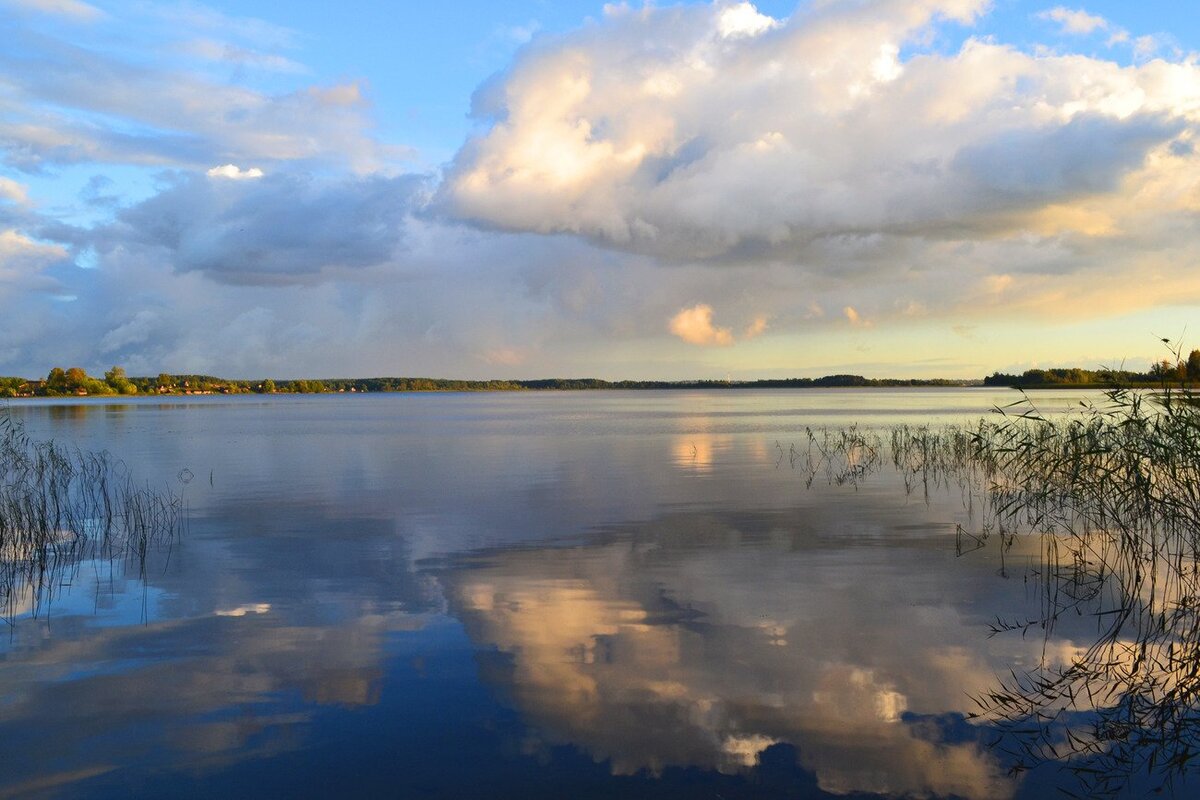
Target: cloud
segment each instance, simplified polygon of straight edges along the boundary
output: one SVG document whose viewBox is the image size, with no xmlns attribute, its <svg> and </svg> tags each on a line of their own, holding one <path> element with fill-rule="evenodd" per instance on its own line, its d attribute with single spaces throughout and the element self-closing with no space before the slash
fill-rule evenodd
<svg viewBox="0 0 1200 800">
<path fill-rule="evenodd" d="M 195 39 L 184 44 L 179 49 L 183 52 L 205 60 L 272 72 L 290 74 L 303 74 L 309 72 L 305 66 L 289 58 L 276 54 L 262 52 L 230 43 L 209 39 Z"/>
<path fill-rule="evenodd" d="M 36 241 L 14 229 L 0 229 L 0 300 L 5 300 L 12 296 L 19 296 L 25 292 L 57 293 L 61 288 L 60 284 L 44 272 L 54 264 L 70 259 L 68 251 L 60 245 Z M 16 338 L 12 334 L 6 333 L 6 338 Z"/>
<path fill-rule="evenodd" d="M 27 186 L 4 176 L 0 176 L 0 199 L 10 201 L 18 205 L 24 205 L 28 203 L 28 199 Z"/>
<path fill-rule="evenodd" d="M 497 348 L 486 351 L 481 356 L 482 360 L 491 365 L 510 366 L 517 366 L 522 364 L 526 359 L 525 354 L 514 348 Z"/>
<path fill-rule="evenodd" d="M 494 33 L 494 38 L 514 44 L 520 45 L 528 43 L 541 29 L 541 23 L 536 20 L 530 20 L 524 25 L 510 25 L 498 27 Z"/>
<path fill-rule="evenodd" d="M 143 247 L 163 254 L 178 272 L 199 272 L 226 282 L 282 284 L 311 281 L 325 272 L 359 269 L 388 262 L 400 245 L 405 217 L 420 200 L 424 180 L 416 176 L 352 178 L 323 180 L 296 173 L 265 175 L 258 169 L 243 170 L 230 164 L 207 171 L 208 180 L 194 175 L 176 175 L 170 187 L 144 202 L 119 211 L 115 222 L 92 230 L 62 233 L 82 246 L 92 246 L 105 253 L 114 248 Z"/>
<path fill-rule="evenodd" d="M 207 168 L 214 164 L 253 162 L 263 165 L 296 160 L 365 172 L 377 170 L 406 155 L 404 148 L 384 145 L 373 137 L 370 111 L 357 82 L 299 84 L 285 87 L 256 88 L 247 81 L 219 80 L 177 56 L 198 55 L 196 41 L 173 42 L 166 32 L 160 44 L 172 57 L 140 63 L 101 37 L 100 43 L 85 47 L 26 30 L 13 47 L 0 51 L 0 71 L 7 89 L 0 97 L 0 162 L 30 173 L 65 164 L 92 163 Z M 210 42 L 199 55 L 276 72 L 298 72 L 290 61 L 262 51 Z M 280 38 L 263 32 L 263 39 Z"/>
<path fill-rule="evenodd" d="M 0 231 L 0 269 L 9 270 L 37 270 L 56 260 L 68 258 L 68 252 L 60 245 L 37 242 L 17 231 L 9 229 Z"/>
<path fill-rule="evenodd" d="M 750 36 L 757 36 L 778 26 L 778 21 L 769 16 L 760 13 L 751 2 L 742 2 L 724 7 L 719 11 L 717 19 L 717 29 L 720 36 L 726 39 Z"/>
<path fill-rule="evenodd" d="M 1106 30 L 1110 29 L 1110 23 L 1103 17 L 1091 14 L 1082 9 L 1071 10 L 1061 6 L 1038 13 L 1038 18 L 1059 23 L 1064 33 L 1080 35 L 1087 35 L 1099 30 Z"/>
<path fill-rule="evenodd" d="M 210 168 L 206 173 L 207 177 L 214 178 L 236 180 L 244 180 L 261 178 L 264 174 L 262 170 L 256 167 L 243 170 L 239 167 L 233 164 L 226 164 L 221 166 Z"/>
<path fill-rule="evenodd" d="M 959 50 L 945 55 L 925 43 L 947 22 L 970 23 L 988 7 L 985 2 L 875 0 L 805 8 L 765 34 L 727 37 L 720 32 L 727 13 L 754 14 L 751 6 L 721 4 L 663 8 L 612 7 L 601 23 L 523 49 L 508 72 L 479 91 L 474 112 L 487 127 L 460 149 L 439 198 L 451 212 L 498 229 L 579 235 L 609 247 L 648 253 L 667 260 L 730 263 L 783 259 L 831 272 L 839 269 L 837 262 L 818 263 L 819 250 L 838 238 L 878 234 L 915 240 L 1020 235 L 1048 205 L 1069 205 L 1118 192 L 1157 149 L 1195 133 L 1200 119 L 1200 65 L 1154 62 L 1131 68 L 1086 56 L 1027 53 L 988 39 L 968 38 Z M 985 161 L 999 155 L 1013 175 Z"/>
<path fill-rule="evenodd" d="M 162 321 L 160 315 L 157 311 L 141 309 L 132 318 L 109 331 L 102 338 L 99 345 L 100 351 L 104 353 L 111 353 L 134 344 L 139 344 L 149 341 L 156 331 L 162 330 Z"/>
<path fill-rule="evenodd" d="M 769 320 L 764 314 L 756 317 L 744 331 L 742 335 L 742 339 L 753 339 L 763 334 L 767 329 Z"/>
<path fill-rule="evenodd" d="M 63 17 L 78 22 L 93 22 L 105 17 L 104 12 L 94 6 L 79 0 L 7 0 L 8 4 L 18 8 L 45 14 Z"/>
<path fill-rule="evenodd" d="M 297 30 L 258 18 L 227 15 L 217 9 L 189 0 L 183 0 L 177 3 L 152 5 L 146 9 L 147 13 L 159 18 L 169 27 L 177 30 L 204 31 L 223 38 L 236 39 L 252 44 L 257 48 L 280 49 L 292 49 L 299 45 L 303 37 Z"/>
<path fill-rule="evenodd" d="M 1136 38 L 1133 43 L 1133 51 L 1136 58 L 1144 60 L 1152 57 L 1158 52 L 1162 45 L 1158 38 L 1152 35 L 1144 35 Z"/>
<path fill-rule="evenodd" d="M 692 307 L 681 310 L 670 320 L 669 329 L 676 336 L 691 344 L 706 346 L 730 346 L 734 342 L 732 332 L 727 328 L 715 327 L 712 322 L 713 308 L 706 304 L 698 304 Z"/>
<path fill-rule="evenodd" d="M 1118 62 L 971 37 L 955 50 L 944 50 L 946 26 L 972 23 L 988 4 L 969 0 L 865 0 L 806 4 L 790 19 L 773 19 L 743 2 L 609 9 L 601 19 L 564 34 L 535 36 L 473 100 L 480 126 L 439 179 L 398 174 L 400 150 L 376 139 L 365 81 L 305 79 L 247 69 L 235 81 L 183 45 L 199 40 L 272 56 L 301 42 L 295 31 L 239 23 L 196 6 L 152 7 L 164 28 L 146 50 L 177 53 L 149 64 L 104 38 L 111 25 L 88 29 L 87 46 L 27 30 L 0 54 L 0 160 L 37 178 L 0 178 L 0 227 L 10 243 L 0 314 L 6 322 L 0 369 L 38 375 L 59 361 L 152 372 L 170 369 L 237 375 L 389 372 L 494 377 L 589 373 L 612 377 L 760 376 L 731 344 L 772 333 L 756 351 L 778 375 L 820 366 L 800 354 L 822 349 L 822 364 L 850 364 L 857 356 L 843 349 L 849 309 L 899 343 L 907 330 L 937 330 L 983 318 L 1071 319 L 1200 301 L 1200 129 L 1200 69 L 1191 61 Z M 38 196 L 43 178 L 72 163 L 94 179 L 65 195 L 83 204 L 86 224 Z M 195 18 L 181 39 L 168 12 Z M 134 199 L 118 192 L 132 172 L 140 176 Z M 681 351 L 675 337 L 706 346 Z"/>
</svg>

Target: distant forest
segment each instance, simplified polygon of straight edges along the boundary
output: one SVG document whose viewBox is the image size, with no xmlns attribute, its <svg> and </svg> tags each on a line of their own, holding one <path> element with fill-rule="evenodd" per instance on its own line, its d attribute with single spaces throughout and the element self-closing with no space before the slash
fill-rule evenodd
<svg viewBox="0 0 1200 800">
<path fill-rule="evenodd" d="M 234 380 L 205 375 L 163 373 L 151 378 L 130 376 L 118 365 L 105 372 L 102 378 L 89 376 L 82 368 L 53 368 L 43 381 L 16 377 L 0 377 L 0 397 L 37 397 L 192 394 L 359 393 L 437 391 L 485 391 L 778 388 L 882 387 L 938 387 L 985 386 L 1035 389 L 1063 387 L 1158 386 L 1169 383 L 1200 381 L 1200 350 L 1193 350 L 1186 359 L 1160 361 L 1146 372 L 1107 369 L 1091 370 L 1076 368 L 1030 369 L 1018 375 L 998 372 L 980 380 L 916 379 L 873 379 L 851 374 L 838 374 L 815 378 L 768 379 L 749 381 L 711 380 L 679 381 L 609 381 L 593 378 L 484 381 L 401 377 L 277 380 Z"/>
<path fill-rule="evenodd" d="M 996 372 L 982 381 L 985 386 L 1024 388 L 1044 388 L 1090 386 L 1157 386 L 1185 382 L 1193 383 L 1200 382 L 1200 350 L 1192 350 L 1186 358 L 1166 359 L 1154 364 L 1147 372 L 1139 372 L 1114 369 L 1089 370 L 1076 368 L 1032 369 L 1017 375 Z"/>
<path fill-rule="evenodd" d="M 239 380 L 192 374 L 160 374 L 155 377 L 131 377 L 117 365 L 99 378 L 90 376 L 81 368 L 53 368 L 44 381 L 13 377 L 0 377 L 0 397 L 39 397 L 172 394 L 373 393 L 382 392 L 580 390 L 846 387 L 875 386 L 949 386 L 978 385 L 980 381 L 871 379 L 856 375 L 832 375 L 823 377 L 749 381 L 700 380 L 694 381 L 609 381 L 594 378 L 485 381 L 400 377 L 279 380 Z"/>
</svg>

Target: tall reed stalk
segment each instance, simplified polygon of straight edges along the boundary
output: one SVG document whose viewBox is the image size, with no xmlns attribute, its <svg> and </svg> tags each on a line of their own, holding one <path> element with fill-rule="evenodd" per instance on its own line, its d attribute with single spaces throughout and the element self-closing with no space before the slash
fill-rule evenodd
<svg viewBox="0 0 1200 800">
<path fill-rule="evenodd" d="M 125 465 L 105 452 L 88 452 L 49 441 L 37 441 L 28 436 L 20 423 L 0 409 L 0 614 L 9 621 L 19 611 L 29 610 L 35 616 L 62 583 L 68 582 L 75 567 L 84 559 L 124 560 L 144 574 L 147 555 L 158 543 L 169 542 L 179 535 L 185 522 L 184 498 L 167 487 L 156 489 L 136 481 Z"/>
<path fill-rule="evenodd" d="M 1200 407 L 1187 390 L 1152 394 L 1117 389 L 1098 405 L 1083 404 L 1078 414 L 1048 420 L 1029 407 L 968 429 L 895 429 L 890 437 L 894 465 L 924 485 L 959 485 L 983 520 L 972 538 L 980 542 L 997 533 L 1003 553 L 1019 535 L 1040 537 L 1041 557 L 1031 576 L 1040 588 L 1040 613 L 1023 620 L 997 620 L 994 633 L 1040 629 L 1048 643 L 1065 616 L 1091 619 L 1096 632 L 1067 658 L 1044 656 L 1031 670 L 1012 673 L 979 698 L 976 717 L 999 730 L 998 744 L 1018 772 L 1053 759 L 1075 771 L 1087 796 L 1121 793 L 1133 785 L 1167 786 L 1194 767 L 1200 751 Z"/>
<path fill-rule="evenodd" d="M 1012 672 L 978 698 L 975 720 L 997 731 L 996 744 L 1017 773 L 1052 760 L 1076 772 L 1083 796 L 1119 794 L 1132 786 L 1165 788 L 1200 764 L 1200 403 L 1187 389 L 1154 393 L 1116 389 L 1099 404 L 1081 404 L 1077 413 L 1047 419 L 1026 400 L 970 427 L 894 427 L 883 436 L 858 430 L 806 432 L 807 442 L 785 454 L 809 486 L 822 472 L 831 484 L 858 483 L 882 464 L 885 449 L 910 493 L 958 490 L 973 521 L 971 530 L 959 529 L 960 554 L 997 540 L 1003 558 L 1019 537 L 1037 537 L 1041 552 L 1026 576 L 1038 589 L 1039 610 L 1025 618 L 995 621 L 992 634 L 1040 632 L 1046 645 L 1039 663 L 1022 672 Z M 1053 639 L 1065 640 L 1060 622 L 1073 619 L 1072 635 L 1078 639 L 1078 620 L 1091 621 L 1093 634 L 1072 648 L 1048 647 Z"/>
</svg>

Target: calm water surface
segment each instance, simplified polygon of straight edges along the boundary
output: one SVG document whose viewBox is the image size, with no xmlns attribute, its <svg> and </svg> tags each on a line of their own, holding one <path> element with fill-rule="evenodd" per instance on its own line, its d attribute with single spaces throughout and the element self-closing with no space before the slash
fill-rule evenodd
<svg viewBox="0 0 1200 800">
<path fill-rule="evenodd" d="M 141 399 L 82 403 L 14 402 L 8 409 L 32 435 L 110 451 L 151 483 L 180 489 L 177 474 L 188 468 L 189 530 L 176 543 L 151 553 L 144 575 L 122 563 L 83 562 L 55 577 L 52 596 L 15 611 L 0 642 L 0 796 L 595 797 L 1053 796 L 1062 776 L 1053 765 L 1013 778 L 985 728 L 966 717 L 999 674 L 1036 663 L 1047 644 L 1037 636 L 988 636 L 991 621 L 1035 613 L 1038 599 L 1024 577 L 1035 566 L 1036 547 L 1010 551 L 1004 571 L 991 548 L 956 557 L 956 524 L 973 525 L 958 493 L 909 494 L 895 475 L 881 472 L 854 486 L 806 483 L 785 455 L 809 427 L 970 422 L 1017 398 L 1016 392 L 977 389 L 466 394 Z M 1078 403 L 1083 394 L 1037 394 L 1047 412 Z M 1063 627 L 1048 647 L 1072 648 L 1071 631 Z"/>
</svg>

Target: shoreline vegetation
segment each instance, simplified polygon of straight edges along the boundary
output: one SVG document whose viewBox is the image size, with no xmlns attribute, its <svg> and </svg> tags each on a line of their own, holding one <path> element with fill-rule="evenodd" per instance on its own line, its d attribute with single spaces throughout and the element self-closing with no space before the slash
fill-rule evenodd
<svg viewBox="0 0 1200 800">
<path fill-rule="evenodd" d="M 825 375 L 821 378 L 771 378 L 756 380 L 604 380 L 597 378 L 545 378 L 530 380 L 459 380 L 448 378 L 336 378 L 281 380 L 267 378 L 260 380 L 218 378 L 211 375 L 159 373 L 156 377 L 130 377 L 122 367 L 114 367 L 96 379 L 79 367 L 54 367 L 43 380 L 0 376 L 0 397 L 102 397 L 118 395 L 315 395 L 331 392 L 534 391 L 574 391 L 636 389 L 827 389 L 831 387 L 968 386 L 992 386 L 1013 389 L 1151 389 L 1177 383 L 1200 383 L 1200 350 L 1193 350 L 1186 359 L 1177 354 L 1175 361 L 1164 359 L 1143 373 L 1120 369 L 1082 369 L 1075 367 L 1028 369 L 1020 374 L 996 372 L 983 379 L 909 378 L 865 378 L 861 375 L 843 374 Z"/>
<path fill-rule="evenodd" d="M 837 374 L 814 378 L 797 378 L 746 380 L 625 380 L 611 381 L 593 378 L 559 378 L 516 380 L 467 380 L 415 377 L 342 378 L 321 379 L 229 379 L 206 375 L 161 373 L 154 377 L 127 376 L 125 369 L 117 365 L 105 372 L 103 378 L 93 377 L 80 367 L 52 369 L 44 380 L 0 376 L 0 398 L 141 395 L 367 393 L 457 391 L 577 391 L 588 390 L 836 388 L 879 387 L 988 387 L 1026 389 L 1070 389 L 1157 388 L 1177 382 L 1200 382 L 1200 350 L 1193 350 L 1186 359 L 1163 360 L 1144 372 L 1115 369 L 1088 370 L 1077 368 L 1030 369 L 1018 375 L 998 372 L 981 379 L 879 379 L 850 374 Z"/>
</svg>

